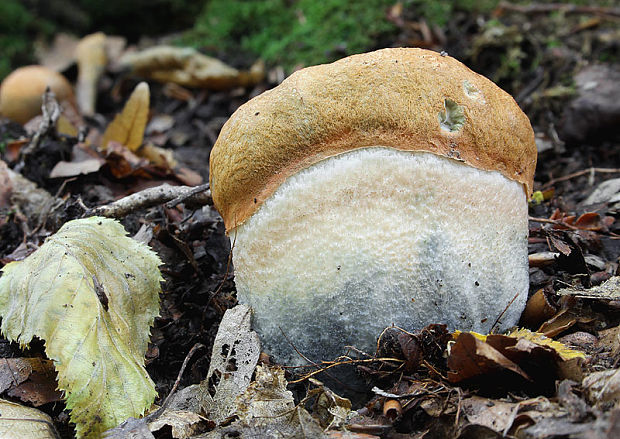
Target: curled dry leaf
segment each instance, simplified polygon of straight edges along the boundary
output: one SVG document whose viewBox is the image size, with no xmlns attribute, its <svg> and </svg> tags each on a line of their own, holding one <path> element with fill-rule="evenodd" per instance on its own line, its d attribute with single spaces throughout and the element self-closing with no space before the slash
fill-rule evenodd
<svg viewBox="0 0 620 439">
<path fill-rule="evenodd" d="M 339 429 L 345 424 L 351 412 L 352 405 L 350 400 L 339 396 L 321 382 L 311 377 L 309 381 L 318 387 L 309 391 L 306 398 L 315 397 L 315 401 L 313 405 L 313 415 L 317 417 L 322 426 L 327 430 L 332 429 Z"/>
<path fill-rule="evenodd" d="M 559 290 L 557 294 L 561 296 L 572 296 L 580 298 L 607 300 L 620 300 L 620 276 L 614 276 L 609 279 L 600 285 L 585 290 L 581 290 L 573 288 L 567 288 Z"/>
<path fill-rule="evenodd" d="M 257 334 L 251 330 L 251 309 L 244 305 L 238 305 L 234 308 L 227 310 L 221 322 L 214 342 L 209 370 L 206 378 L 200 385 L 198 397 L 202 408 L 211 420 L 219 423 L 235 414 L 237 397 L 245 392 L 250 384 L 260 353 L 260 342 Z"/>
<path fill-rule="evenodd" d="M 452 382 L 458 382 L 485 375 L 502 369 L 511 371 L 529 381 L 530 379 L 526 372 L 499 351 L 484 341 L 470 333 L 461 333 L 452 347 L 448 359 L 448 367 L 453 370 L 448 372 L 448 379 Z"/>
<path fill-rule="evenodd" d="M 209 427 L 209 422 L 203 417 L 191 411 L 173 410 L 167 409 L 163 414 L 153 421 L 148 424 L 150 431 L 155 432 L 166 426 L 171 427 L 172 437 L 176 439 L 187 439 L 205 431 L 206 427 Z M 212 429 L 215 425 L 210 425 Z"/>
<path fill-rule="evenodd" d="M 160 260 L 148 247 L 127 237 L 124 228 L 117 222 L 108 218 L 93 217 L 69 222 L 24 261 L 7 263 L 0 278 L 0 314 L 2 318 L 2 334 L 25 347 L 35 336 L 45 341 L 45 353 L 53 361 L 58 374 L 58 387 L 65 392 L 66 404 L 71 411 L 71 419 L 76 425 L 78 437 L 98 437 L 102 432 L 132 416 L 140 416 L 152 403 L 156 394 L 153 383 L 144 368 L 144 358 L 149 338 L 149 329 L 159 310 L 160 275 L 159 270 Z"/>
<path fill-rule="evenodd" d="M 525 309 L 522 314 L 521 319 L 521 323 L 525 326 L 536 328 L 543 322 L 551 318 L 556 314 L 557 310 L 549 301 L 543 289 L 539 289 L 527 301 Z"/>
<path fill-rule="evenodd" d="M 616 407 L 620 407 L 620 369 L 611 369 L 593 373 L 584 378 L 582 385 L 586 391 L 590 401 L 595 404 L 613 403 Z"/>
<path fill-rule="evenodd" d="M 52 361 L 39 358 L 4 358 L 0 360 L 0 393 L 6 392 L 10 396 L 31 404 L 36 407 L 51 402 L 62 401 L 62 394 L 57 390 L 56 375 Z"/>
<path fill-rule="evenodd" d="M 114 141 L 126 146 L 132 151 L 136 151 L 142 144 L 149 112 L 150 98 L 150 92 L 147 82 L 141 82 L 135 88 L 120 114 L 117 114 L 113 121 L 109 124 L 103 135 L 101 146 L 105 150 L 109 142 Z"/>
<path fill-rule="evenodd" d="M 448 360 L 448 365 L 452 370 L 448 372 L 448 377 L 451 382 L 458 382 L 475 378 L 480 379 L 494 377 L 486 385 L 500 384 L 509 386 L 517 383 L 511 383 L 507 381 L 497 381 L 497 374 L 509 371 L 525 380 L 536 384 L 540 389 L 544 387 L 549 391 L 553 390 L 555 379 L 562 378 L 581 379 L 581 362 L 585 357 L 584 353 L 567 347 L 561 343 L 552 340 L 541 334 L 524 329 L 519 329 L 507 335 L 487 335 L 456 332 L 456 343 L 452 346 Z"/>
<path fill-rule="evenodd" d="M 304 407 L 295 405 L 292 393 L 286 389 L 288 383 L 284 376 L 284 371 L 280 368 L 259 365 L 256 369 L 256 375 L 254 380 L 237 400 L 236 412 L 239 419 L 226 429 L 216 429 L 206 438 L 222 438 L 222 431 L 228 431 L 232 437 L 273 437 L 270 432 L 278 432 L 278 437 L 303 438 L 323 438 L 327 437 L 318 421 L 312 417 Z"/>
<path fill-rule="evenodd" d="M 170 82 L 187 87 L 198 87 L 219 90 L 227 89 L 239 86 L 251 86 L 261 81 L 264 76 L 264 64 L 258 63 L 252 67 L 249 72 L 241 72 L 216 59 L 202 54 L 193 48 L 166 46 L 156 46 L 136 53 L 128 53 L 120 60 L 120 64 L 132 67 L 133 74 L 165 83 Z"/>
</svg>

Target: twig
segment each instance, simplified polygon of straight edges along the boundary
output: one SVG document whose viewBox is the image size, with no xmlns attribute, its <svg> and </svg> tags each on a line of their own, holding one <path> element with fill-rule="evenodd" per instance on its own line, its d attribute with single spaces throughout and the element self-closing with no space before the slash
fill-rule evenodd
<svg viewBox="0 0 620 439">
<path fill-rule="evenodd" d="M 595 172 L 602 173 L 620 173 L 620 168 L 597 168 L 591 167 L 586 169 L 569 174 L 568 175 L 556 178 L 549 181 L 543 185 L 543 189 L 547 189 L 556 183 L 569 180 L 577 177 L 591 173 L 592 174 L 597 173 Z"/>
<path fill-rule="evenodd" d="M 515 300 L 516 300 L 520 293 L 518 291 L 515 295 L 504 309 L 497 318 L 491 328 L 489 332 L 490 333 L 492 333 L 494 329 L 499 322 L 500 320 Z"/>
<path fill-rule="evenodd" d="M 189 361 L 194 354 L 198 349 L 204 348 L 204 344 L 196 343 L 190 350 L 186 356 L 173 386 L 166 398 L 159 409 L 145 417 L 145 422 L 148 423 L 159 417 L 170 404 L 172 399 L 178 388 L 181 379 L 187 365 Z"/>
<path fill-rule="evenodd" d="M 209 191 L 209 183 L 205 184 L 190 188 L 192 189 L 186 193 L 180 195 L 174 199 L 166 203 L 165 207 L 170 209 L 181 203 L 184 203 L 185 201 L 198 194 Z M 209 196 L 210 198 L 210 191 Z"/>
<path fill-rule="evenodd" d="M 203 186 L 199 186 L 200 190 L 195 187 L 185 186 L 172 186 L 168 184 L 164 184 L 156 187 L 149 188 L 125 197 L 107 205 L 96 207 L 85 213 L 86 216 L 95 215 L 118 218 L 125 216 L 134 211 L 155 206 L 174 200 L 174 201 L 190 203 L 197 205 L 212 205 L 211 192 Z"/>
<path fill-rule="evenodd" d="M 296 380 L 288 382 L 290 384 L 299 383 L 311 377 L 327 370 L 334 367 L 347 364 L 362 364 L 376 362 L 391 362 L 404 363 L 405 361 L 401 359 L 393 358 L 373 358 L 371 359 L 367 359 L 339 361 L 331 363 L 325 366 L 318 370 L 309 373 Z"/>
<path fill-rule="evenodd" d="M 42 118 L 38 128 L 27 147 L 23 148 L 20 152 L 20 157 L 19 162 L 14 168 L 14 172 L 21 172 L 21 171 L 25 165 L 26 158 L 33 153 L 39 148 L 42 138 L 48 134 L 52 128 L 54 128 L 61 113 L 61 108 L 55 98 L 55 95 L 48 86 L 42 96 Z"/>
<path fill-rule="evenodd" d="M 593 6 L 580 6 L 572 4 L 561 3 L 539 4 L 519 5 L 506 2 L 501 2 L 498 6 L 499 11 L 506 10 L 528 14 L 545 13 L 559 11 L 566 13 L 583 14 L 593 14 L 603 16 L 620 17 L 620 8 Z"/>
<path fill-rule="evenodd" d="M 223 278 L 215 292 L 210 296 L 205 308 L 209 306 L 212 300 L 219 295 L 225 283 L 228 278 L 232 261 L 233 253 L 236 243 L 236 239 L 237 235 L 236 230 L 231 247 L 227 259 L 227 263 L 225 273 Z"/>
<path fill-rule="evenodd" d="M 293 348 L 300 357 L 310 364 L 318 369 L 317 374 L 321 370 L 321 366 L 307 357 L 301 352 L 297 348 L 280 326 L 279 327 L 280 331 L 287 341 Z M 344 386 L 348 388 L 350 387 L 343 383 L 338 379 L 325 370 L 329 368 L 323 368 L 323 370 L 327 376 L 334 380 L 340 384 Z M 313 375 L 305 375 L 306 379 L 311 378 L 309 377 Z"/>
<path fill-rule="evenodd" d="M 528 217 L 528 220 L 534 222 L 550 224 L 558 225 L 566 228 L 570 230 L 579 231 L 579 230 L 586 231 L 590 231 L 600 233 L 602 232 L 599 228 L 589 227 L 579 227 L 565 223 L 560 220 L 556 220 L 544 218 L 532 217 Z M 618 239 L 619 235 L 615 233 L 607 230 L 604 234 L 612 239 Z"/>
</svg>

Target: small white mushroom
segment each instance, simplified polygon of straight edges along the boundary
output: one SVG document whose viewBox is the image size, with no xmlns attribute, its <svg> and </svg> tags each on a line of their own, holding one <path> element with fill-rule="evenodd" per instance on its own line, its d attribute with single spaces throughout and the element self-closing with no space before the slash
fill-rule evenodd
<svg viewBox="0 0 620 439">
<path fill-rule="evenodd" d="M 445 323 L 452 329 L 488 331 L 499 317 L 499 329 L 516 324 L 528 295 L 527 222 L 527 199 L 531 191 L 536 160 L 534 137 L 529 121 L 509 95 L 453 58 L 422 49 L 385 49 L 298 71 L 277 87 L 241 106 L 224 126 L 210 157 L 212 196 L 234 244 L 233 259 L 239 301 L 254 307 L 256 328 L 267 351 L 282 363 L 304 364 L 290 343 L 313 361 L 334 359 L 350 344 L 373 353 L 377 334 L 391 323 L 412 331 L 431 323 Z"/>
</svg>

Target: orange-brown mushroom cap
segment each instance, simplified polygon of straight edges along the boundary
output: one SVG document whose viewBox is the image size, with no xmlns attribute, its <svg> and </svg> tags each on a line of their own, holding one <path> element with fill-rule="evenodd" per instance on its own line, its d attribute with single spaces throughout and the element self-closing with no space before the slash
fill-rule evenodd
<svg viewBox="0 0 620 439">
<path fill-rule="evenodd" d="M 63 75 L 46 67 L 37 65 L 31 65 L 16 69 L 3 80 L 0 89 L 0 114 L 16 122 L 24 124 L 37 115 L 41 113 L 42 96 L 48 86 L 56 94 L 56 99 L 60 102 L 67 100 L 73 101 L 74 97 L 71 85 Z"/>
<path fill-rule="evenodd" d="M 527 117 L 520 109 L 512 97 L 486 78 L 474 72 L 455 59 L 425 49 L 397 48 L 351 56 L 333 63 L 306 68 L 293 74 L 278 86 L 256 97 L 240 107 L 225 124 L 211 153 L 210 164 L 210 182 L 214 204 L 222 216 L 228 232 L 246 221 L 288 177 L 322 160 L 354 149 L 377 146 L 390 147 L 400 150 L 430 152 L 455 159 L 480 169 L 499 172 L 508 178 L 522 184 L 528 197 L 532 190 L 537 154 L 533 131 Z"/>
</svg>

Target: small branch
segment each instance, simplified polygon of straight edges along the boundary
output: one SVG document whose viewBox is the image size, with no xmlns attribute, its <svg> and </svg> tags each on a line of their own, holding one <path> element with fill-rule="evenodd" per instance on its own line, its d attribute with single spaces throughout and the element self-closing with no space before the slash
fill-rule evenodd
<svg viewBox="0 0 620 439">
<path fill-rule="evenodd" d="M 27 147 L 26 147 L 20 151 L 20 159 L 18 164 L 13 168 L 17 172 L 21 172 L 25 164 L 26 158 L 38 149 L 42 140 L 56 125 L 56 123 L 61 114 L 61 110 L 60 106 L 56 100 L 55 95 L 48 86 L 42 96 L 42 118 L 38 128 Z"/>
<path fill-rule="evenodd" d="M 156 187 L 149 188 L 125 197 L 112 203 L 94 208 L 87 212 L 86 215 L 98 215 L 108 217 L 119 218 L 135 211 L 163 204 L 172 201 L 176 204 L 183 202 L 201 206 L 212 204 L 211 194 L 208 189 L 208 185 L 204 185 L 196 187 L 184 186 L 172 186 L 168 184 L 164 184 Z"/>
<path fill-rule="evenodd" d="M 187 365 L 189 361 L 197 350 L 204 348 L 204 344 L 196 343 L 190 350 L 186 356 L 173 386 L 168 395 L 162 404 L 159 409 L 145 417 L 145 423 L 151 422 L 156 419 L 167 409 L 171 402 L 173 397 L 177 390 Z"/>
<path fill-rule="evenodd" d="M 192 188 L 186 193 L 180 195 L 170 201 L 166 203 L 165 207 L 170 209 L 181 203 L 183 203 L 190 198 L 200 193 L 209 191 L 209 183 L 205 183 L 207 184 L 200 185 Z M 208 192 L 209 196 L 210 201 L 210 192 Z"/>
<path fill-rule="evenodd" d="M 546 189 L 552 186 L 556 183 L 569 180 L 577 177 L 589 174 L 602 173 L 620 173 L 620 168 L 597 168 L 591 167 L 586 169 L 579 171 L 560 177 L 553 179 L 549 181 L 543 185 L 543 189 Z"/>
</svg>

